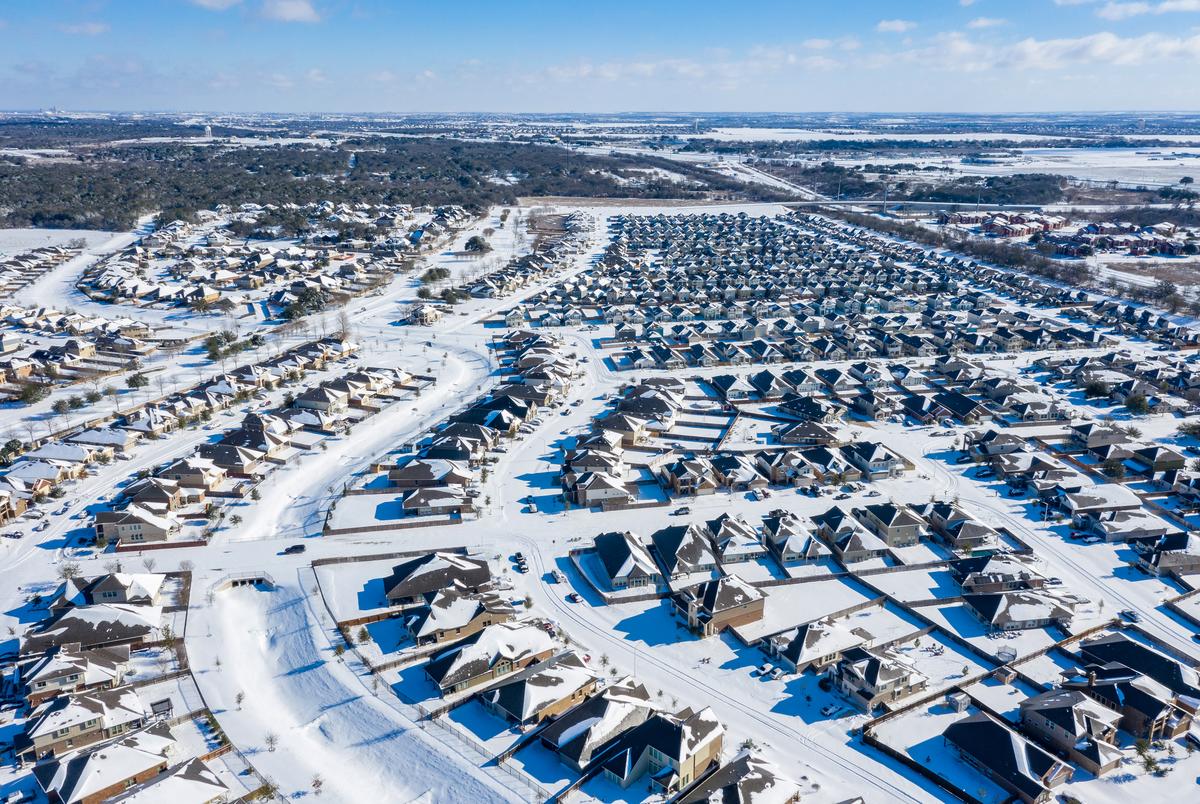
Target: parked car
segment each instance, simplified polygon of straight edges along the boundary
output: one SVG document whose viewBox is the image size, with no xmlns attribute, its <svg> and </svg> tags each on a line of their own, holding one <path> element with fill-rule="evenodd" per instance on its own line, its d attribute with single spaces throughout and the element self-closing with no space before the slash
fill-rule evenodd
<svg viewBox="0 0 1200 804">
<path fill-rule="evenodd" d="M 680 516 L 690 514 L 690 506 L 681 506 L 677 508 L 672 512 L 672 516 Z"/>
<path fill-rule="evenodd" d="M 1141 616 L 1135 611 L 1131 609 L 1125 609 L 1118 612 L 1119 617 L 1133 623 L 1137 623 L 1141 621 Z"/>
<path fill-rule="evenodd" d="M 306 550 L 306 545 L 302 544 L 292 544 L 283 550 L 284 555 L 295 555 L 304 553 Z"/>
<path fill-rule="evenodd" d="M 582 597 L 577 593 L 571 593 L 567 595 L 567 600 L 572 603 L 578 603 L 582 602 Z"/>
</svg>

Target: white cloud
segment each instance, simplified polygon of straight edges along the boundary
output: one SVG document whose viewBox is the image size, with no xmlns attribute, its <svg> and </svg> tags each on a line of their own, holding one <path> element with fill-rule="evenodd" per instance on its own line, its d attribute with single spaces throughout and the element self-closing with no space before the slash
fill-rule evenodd
<svg viewBox="0 0 1200 804">
<path fill-rule="evenodd" d="M 1200 12 L 1200 0 L 1162 0 L 1154 3 L 1141 1 L 1135 2 L 1108 2 L 1096 12 L 1098 16 L 1111 20 L 1120 20 L 1132 17 L 1151 14 L 1156 15 L 1176 13 Z"/>
<path fill-rule="evenodd" d="M 320 21 L 320 16 L 310 0 L 264 0 L 262 7 L 262 15 L 267 18 L 279 21 L 292 22 L 314 23 Z"/>
<path fill-rule="evenodd" d="M 690 83 L 703 81 L 727 92 L 773 75 L 828 71 L 843 66 L 842 62 L 827 55 L 827 49 L 835 47 L 848 51 L 858 46 L 857 39 L 840 39 L 831 41 L 819 40 L 802 43 L 810 52 L 799 51 L 783 46 L 755 46 L 739 58 L 722 52 L 712 53 L 709 58 L 666 58 L 635 61 L 595 63 L 587 61 L 549 66 L 540 72 L 523 76 L 519 80 L 528 85 L 548 80 L 568 84 L 583 81 L 596 81 L 608 83 L 675 82 Z"/>
<path fill-rule="evenodd" d="M 1098 16 L 1110 20 L 1120 20 L 1135 16 L 1151 13 L 1152 7 L 1148 2 L 1109 2 L 1096 12 Z"/>
<path fill-rule="evenodd" d="M 959 0 L 960 6 L 964 7 L 968 7 L 973 5 L 977 0 Z"/>
<path fill-rule="evenodd" d="M 209 10 L 218 11 L 222 11 L 240 3 L 242 0 L 189 0 L 192 4 Z"/>
<path fill-rule="evenodd" d="M 292 78 L 282 73 L 268 73 L 262 77 L 263 82 L 275 89 L 280 90 L 289 90 L 293 88 L 295 84 Z"/>
<path fill-rule="evenodd" d="M 898 19 L 891 19 L 889 20 L 882 20 L 876 25 L 876 30 L 880 32 L 895 33 L 904 33 L 916 27 L 916 23 L 910 20 Z"/>
<path fill-rule="evenodd" d="M 1106 64 L 1120 66 L 1128 66 L 1175 59 L 1200 60 L 1200 34 L 1184 37 L 1176 37 L 1158 33 L 1151 33 L 1133 37 L 1122 37 L 1107 31 L 1080 37 L 1040 40 L 1028 38 L 1007 47 L 1000 57 L 1000 61 L 1018 69 L 1056 69 L 1075 64 Z"/>
<path fill-rule="evenodd" d="M 61 26 L 61 30 L 65 33 L 74 35 L 89 36 L 98 36 L 108 32 L 111 28 L 107 23 L 99 22 L 85 22 L 81 23 Z"/>
<path fill-rule="evenodd" d="M 322 69 L 316 68 L 312 68 L 307 71 L 306 76 L 307 81 L 312 84 L 329 84 L 329 79 Z"/>
<path fill-rule="evenodd" d="M 1200 33 L 1179 37 L 1156 33 L 1125 37 L 1107 31 L 1075 38 L 1039 39 L 1031 37 L 1005 44 L 978 41 L 961 32 L 950 32 L 937 35 L 919 47 L 892 51 L 882 50 L 872 52 L 862 63 L 874 69 L 894 69 L 896 64 L 911 64 L 923 68 L 949 72 L 971 72 L 1024 70 L 1043 71 L 1059 70 L 1077 65 L 1091 65 L 1121 67 L 1137 66 L 1156 62 L 1185 61 L 1200 62 Z"/>
<path fill-rule="evenodd" d="M 822 71 L 831 70 L 840 66 L 840 62 L 828 57 L 821 55 L 812 55 L 800 59 L 797 63 L 806 69 L 814 71 Z"/>
<path fill-rule="evenodd" d="M 225 91 L 234 89 L 240 86 L 241 83 L 237 75 L 224 71 L 218 71 L 207 79 L 207 86 L 211 89 L 217 91 Z"/>
<path fill-rule="evenodd" d="M 811 38 L 801 42 L 801 46 L 806 49 L 824 51 L 835 49 L 848 52 L 858 50 L 861 46 L 861 42 L 856 38 L 847 36 L 836 39 L 820 38 Z"/>
<path fill-rule="evenodd" d="M 999 18 L 983 17 L 978 17 L 966 23 L 969 29 L 985 29 L 1005 25 L 1007 21 Z"/>
</svg>

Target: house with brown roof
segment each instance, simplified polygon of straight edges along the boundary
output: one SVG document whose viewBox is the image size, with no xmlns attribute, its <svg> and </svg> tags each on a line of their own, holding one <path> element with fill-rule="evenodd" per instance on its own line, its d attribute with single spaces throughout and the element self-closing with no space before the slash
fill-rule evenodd
<svg viewBox="0 0 1200 804">
<path fill-rule="evenodd" d="M 574 651 L 567 651 L 544 662 L 526 668 L 505 678 L 502 682 L 480 693 L 479 698 L 484 707 L 521 727 L 527 727 L 555 717 L 577 705 L 596 691 L 600 680 L 585 664 L 582 658 Z"/>
<path fill-rule="evenodd" d="M 1118 727 L 1122 717 L 1120 712 L 1077 690 L 1055 689 L 1028 698 L 1020 704 L 1020 721 L 1024 730 L 1063 754 L 1095 776 L 1100 776 L 1120 765 L 1125 755 L 1119 747 Z"/>
<path fill-rule="evenodd" d="M 510 621 L 516 614 L 515 609 L 497 593 L 488 591 L 473 592 L 458 582 L 452 581 L 450 585 L 442 589 L 425 594 L 426 604 L 407 611 L 404 618 L 404 626 L 417 645 L 439 644 L 456 641 L 470 636 L 493 624 Z"/>
<path fill-rule="evenodd" d="M 425 673 L 444 695 L 454 694 L 502 677 L 535 663 L 548 659 L 554 652 L 554 643 L 545 631 L 530 624 L 511 622 L 505 622 L 492 625 L 461 641 L 433 655 L 425 666 Z"/>
<path fill-rule="evenodd" d="M 761 591 L 736 575 L 726 575 L 681 590 L 671 597 L 676 611 L 686 622 L 690 629 L 705 638 L 716 635 L 725 629 L 761 620 L 763 616 L 766 595 Z"/>
<path fill-rule="evenodd" d="M 390 606 L 425 605 L 426 596 L 457 585 L 468 592 L 479 592 L 491 583 L 490 569 L 486 560 L 449 552 L 433 552 L 404 561 L 395 566 L 391 574 L 383 580 L 384 592 Z"/>
<path fill-rule="evenodd" d="M 13 746 L 22 761 L 29 762 L 63 754 L 140 728 L 146 721 L 149 714 L 134 691 L 128 687 L 110 690 L 98 690 L 59 696 L 46 701 L 32 711 L 26 723 L 24 732 Z"/>
</svg>

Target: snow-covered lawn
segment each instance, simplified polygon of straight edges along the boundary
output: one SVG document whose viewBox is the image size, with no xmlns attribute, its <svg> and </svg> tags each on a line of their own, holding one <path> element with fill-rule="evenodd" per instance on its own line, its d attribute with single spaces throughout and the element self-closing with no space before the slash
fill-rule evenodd
<svg viewBox="0 0 1200 804">
<path fill-rule="evenodd" d="M 400 557 L 323 564 L 314 568 L 324 600 L 328 603 L 332 616 L 340 622 L 381 613 L 391 607 L 386 598 L 384 582 L 396 566 L 408 559 Z M 397 543 L 394 547 L 398 550 L 420 549 Z M 486 558 L 478 554 L 476 558 Z"/>
<path fill-rule="evenodd" d="M 829 615 L 837 611 L 868 602 L 872 597 L 869 592 L 851 581 L 837 578 L 822 581 L 806 582 L 770 587 L 764 590 L 766 594 L 763 619 L 736 628 L 737 632 L 748 641 L 754 641 Z"/>
<path fill-rule="evenodd" d="M 202 670 L 197 677 L 224 730 L 237 745 L 249 753 L 258 770 L 283 784 L 282 794 L 289 797 L 306 792 L 306 781 L 316 774 L 324 778 L 326 791 L 337 801 L 365 801 L 385 791 L 394 800 L 409 801 L 429 792 L 435 801 L 460 802 L 499 801 L 510 797 L 474 768 L 436 748 L 421 729 L 372 694 L 371 684 L 335 656 L 327 634 L 316 625 L 307 607 L 313 604 L 293 582 L 271 590 L 242 587 L 218 593 L 212 605 L 195 611 L 213 635 L 189 640 L 194 668 Z M 246 695 L 240 706 L 234 698 L 239 691 Z M 270 748 L 268 735 L 275 735 L 276 747 Z M 219 670 L 214 664 L 223 656 Z"/>
<path fill-rule="evenodd" d="M 17 254 L 37 248 L 48 246 L 63 245 L 69 242 L 82 239 L 88 247 L 93 247 L 111 239 L 115 233 L 95 230 L 74 230 L 27 228 L 16 228 L 12 229 L 0 229 L 0 256 Z"/>
<path fill-rule="evenodd" d="M 1006 631 L 1002 633 L 989 631 L 962 603 L 952 603 L 947 605 L 923 607 L 921 612 L 943 627 L 991 655 L 995 655 L 998 650 L 1006 646 L 1013 647 L 1019 656 L 1045 648 L 1064 637 L 1057 631 L 1046 628 Z"/>
<path fill-rule="evenodd" d="M 947 569 L 913 569 L 874 575 L 870 577 L 870 583 L 891 597 L 903 602 L 927 600 L 958 595 L 961 590 Z"/>
</svg>

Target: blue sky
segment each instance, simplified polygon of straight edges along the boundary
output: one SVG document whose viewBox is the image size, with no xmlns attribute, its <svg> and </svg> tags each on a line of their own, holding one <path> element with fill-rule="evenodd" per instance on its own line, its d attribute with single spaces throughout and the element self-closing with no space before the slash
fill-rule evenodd
<svg viewBox="0 0 1200 804">
<path fill-rule="evenodd" d="M 1200 0 L 722 0 L 607 0 L 600 2 L 534 0 L 413 2 L 409 0 L 7 0 L 0 4 L 0 108 L 321 112 L 518 111 L 924 111 L 1011 112 L 1064 110 L 1195 109 L 1200 106 Z"/>
</svg>

